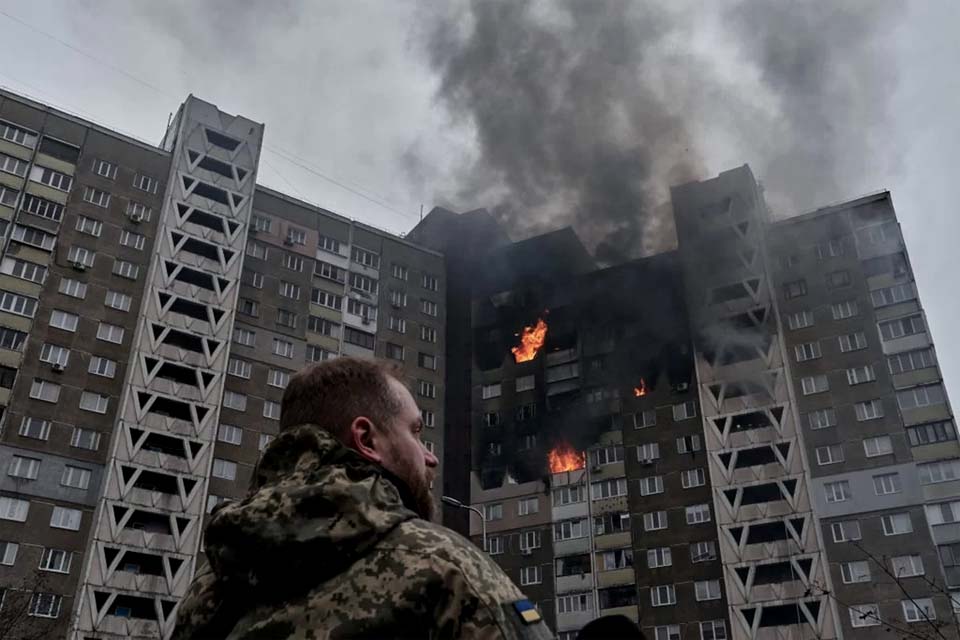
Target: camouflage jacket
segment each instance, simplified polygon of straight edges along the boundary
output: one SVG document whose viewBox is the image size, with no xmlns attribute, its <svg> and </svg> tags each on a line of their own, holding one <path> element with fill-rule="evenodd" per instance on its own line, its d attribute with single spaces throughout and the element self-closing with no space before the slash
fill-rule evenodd
<svg viewBox="0 0 960 640">
<path fill-rule="evenodd" d="M 199 570 L 179 610 L 174 640 L 225 638 L 233 640 L 271 638 L 549 638 L 553 636 L 535 610 L 508 577 L 472 543 L 444 527 L 421 520 L 404 504 L 411 504 L 404 485 L 335 440 L 326 431 L 312 424 L 287 430 L 269 445 L 257 469 L 251 495 L 242 501 L 224 505 L 213 514 L 205 534 L 206 564 Z"/>
</svg>

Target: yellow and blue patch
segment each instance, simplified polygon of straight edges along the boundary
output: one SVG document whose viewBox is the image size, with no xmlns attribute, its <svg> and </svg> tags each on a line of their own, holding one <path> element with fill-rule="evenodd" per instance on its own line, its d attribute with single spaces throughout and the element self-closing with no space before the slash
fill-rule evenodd
<svg viewBox="0 0 960 640">
<path fill-rule="evenodd" d="M 542 619 L 541 616 L 533 604 L 528 600 L 524 599 L 513 603 L 513 607 L 526 624 L 532 624 L 538 622 Z"/>
</svg>

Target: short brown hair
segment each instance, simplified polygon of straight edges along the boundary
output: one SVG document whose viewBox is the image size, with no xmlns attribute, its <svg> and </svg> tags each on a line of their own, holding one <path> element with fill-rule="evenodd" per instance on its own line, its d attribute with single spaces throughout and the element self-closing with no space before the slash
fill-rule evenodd
<svg viewBox="0 0 960 640">
<path fill-rule="evenodd" d="M 389 378 L 399 378 L 399 368 L 394 365 L 380 361 L 346 357 L 339 358 L 309 365 L 292 376 L 284 392 L 281 408 L 280 430 L 302 424 L 313 423 L 326 429 L 339 439 L 345 442 L 348 428 L 357 416 L 366 416 L 382 427 L 389 426 L 400 409 L 400 402 L 389 385 Z"/>
</svg>

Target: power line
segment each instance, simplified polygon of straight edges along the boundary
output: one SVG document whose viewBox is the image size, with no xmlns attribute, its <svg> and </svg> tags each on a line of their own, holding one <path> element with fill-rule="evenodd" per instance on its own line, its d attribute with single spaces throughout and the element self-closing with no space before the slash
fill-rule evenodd
<svg viewBox="0 0 960 640">
<path fill-rule="evenodd" d="M 332 184 L 391 212 L 410 218 L 418 218 L 415 214 L 403 211 L 387 203 L 374 191 L 361 186 L 352 187 L 312 166 L 308 161 L 290 152 L 280 148 L 263 145 L 264 148 L 281 158 L 322 179 Z M 0 9 L 0 15 L 56 42 L 61 45 L 159 94 L 177 101 L 181 98 L 147 81 L 64 40 Z M 280 172 L 271 166 L 280 177 L 298 193 L 300 193 Z M 376 195 L 376 197 L 362 193 L 360 189 Z"/>
</svg>

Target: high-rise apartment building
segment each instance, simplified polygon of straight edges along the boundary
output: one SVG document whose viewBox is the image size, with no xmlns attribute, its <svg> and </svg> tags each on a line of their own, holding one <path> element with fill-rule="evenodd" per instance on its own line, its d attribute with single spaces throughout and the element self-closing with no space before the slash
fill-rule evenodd
<svg viewBox="0 0 960 640">
<path fill-rule="evenodd" d="M 916 637 L 957 637 L 952 590 L 960 590 L 960 454 L 956 428 L 889 193 L 883 192 L 787 219 L 773 218 L 748 167 L 743 167 L 671 190 L 679 244 L 676 251 L 598 270 L 569 229 L 491 250 L 467 288 L 447 298 L 466 297 L 472 303 L 471 435 L 473 471 L 469 502 L 484 514 L 485 541 L 480 517 L 472 516 L 471 533 L 527 592 L 562 638 L 571 638 L 591 618 L 619 612 L 638 620 L 652 640 L 697 640 L 868 637 L 881 631 Z M 429 215 L 413 233 L 440 227 Z M 432 233 L 429 245 L 445 250 L 443 234 Z"/>
<path fill-rule="evenodd" d="M 3 418 L 0 440 L 0 623 L 73 638 L 163 638 L 172 631 L 177 605 L 191 580 L 201 546 L 204 517 L 217 503 L 245 495 L 259 454 L 277 432 L 280 402 L 288 377 L 305 364 L 343 354 L 389 358 L 404 364 L 407 380 L 423 411 L 425 440 L 442 457 L 444 414 L 442 382 L 445 371 L 445 266 L 440 253 L 255 184 L 264 126 L 190 96 L 182 105 L 157 148 L 17 95 L 0 91 L 0 409 Z"/>
</svg>

